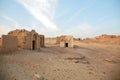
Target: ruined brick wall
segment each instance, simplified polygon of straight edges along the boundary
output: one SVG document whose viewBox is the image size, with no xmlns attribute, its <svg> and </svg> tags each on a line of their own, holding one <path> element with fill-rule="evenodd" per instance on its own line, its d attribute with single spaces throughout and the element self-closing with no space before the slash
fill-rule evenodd
<svg viewBox="0 0 120 80">
<path fill-rule="evenodd" d="M 2 39 L 0 37 L 0 49 L 2 44 Z"/>
<path fill-rule="evenodd" d="M 20 48 L 24 48 L 25 39 L 25 35 L 26 37 L 29 32 L 27 30 L 23 29 L 20 30 L 18 29 L 11 31 L 7 34 L 10 36 L 16 36 L 18 39 L 18 47 Z"/>
<path fill-rule="evenodd" d="M 10 36 L 16 36 L 18 40 L 18 47 L 22 49 L 26 49 L 33 50 L 33 48 L 38 49 L 41 47 L 44 47 L 44 35 L 40 35 L 36 32 L 35 31 L 35 30 L 28 31 L 24 29 L 18 30 L 19 29 L 11 31 L 7 34 Z"/>
<path fill-rule="evenodd" d="M 24 47 L 22 48 L 27 49 L 31 50 L 31 36 L 29 35 L 30 36 L 25 36 L 25 38 Z"/>
<path fill-rule="evenodd" d="M 19 46 L 17 47 L 21 48 L 24 48 L 25 38 L 25 36 L 18 36 L 18 42 Z"/>
<path fill-rule="evenodd" d="M 53 38 L 48 37 L 46 39 L 45 37 L 45 41 L 44 39 L 46 45 L 51 45 L 56 44 L 56 38 L 54 37 L 55 38 L 51 37 Z"/>
<path fill-rule="evenodd" d="M 28 49 L 33 50 L 33 45 L 34 47 L 34 49 L 40 49 L 41 45 L 41 43 L 43 47 L 43 44 L 41 42 L 41 37 L 36 33 L 33 32 L 31 33 L 26 36 L 25 35 L 25 40 L 24 49 Z M 33 43 L 34 40 L 34 45 Z"/>
<path fill-rule="evenodd" d="M 40 37 L 40 45 L 41 47 L 45 47 L 45 39 L 44 35 L 39 35 Z"/>
<path fill-rule="evenodd" d="M 74 47 L 73 42 L 73 36 L 69 36 L 65 35 L 66 36 L 62 36 L 59 38 L 60 42 L 60 47 Z M 67 45 L 66 46 L 66 44 L 67 44 Z"/>
<path fill-rule="evenodd" d="M 56 44 L 60 44 L 60 37 L 58 35 L 56 38 Z"/>
<path fill-rule="evenodd" d="M 41 40 L 39 35 L 37 35 L 36 44 L 36 49 L 40 49 L 41 47 L 41 43 L 40 42 Z"/>
<path fill-rule="evenodd" d="M 32 32 L 31 44 L 32 50 L 34 45 L 34 50 L 35 49 L 38 49 L 36 50 L 40 49 L 40 35 L 39 37 L 38 33 L 34 32 Z M 34 41 L 34 44 L 33 43 Z"/>
<path fill-rule="evenodd" d="M 18 49 L 18 42 L 17 37 L 14 36 L 2 35 L 2 40 L 1 51 L 0 52 L 7 52 L 14 51 Z"/>
<path fill-rule="evenodd" d="M 60 43 L 60 47 L 65 47 L 65 42 L 61 41 Z"/>
<path fill-rule="evenodd" d="M 1 37 L 0 40 L 0 50 L 1 52 L 2 41 Z"/>
<path fill-rule="evenodd" d="M 74 47 L 73 40 L 73 36 L 69 36 L 67 37 L 68 39 L 68 47 Z"/>
</svg>

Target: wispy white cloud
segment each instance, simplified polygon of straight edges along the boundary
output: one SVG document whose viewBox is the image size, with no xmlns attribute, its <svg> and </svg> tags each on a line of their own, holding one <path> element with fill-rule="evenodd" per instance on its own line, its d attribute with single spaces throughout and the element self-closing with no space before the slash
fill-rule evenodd
<svg viewBox="0 0 120 80">
<path fill-rule="evenodd" d="M 16 28 L 20 28 L 21 26 L 17 21 L 12 18 L 5 15 L 1 16 L 8 21 L 11 22 L 12 25 Z"/>
<path fill-rule="evenodd" d="M 1 15 L 0 17 L 4 19 L 6 22 L 5 24 L 0 24 L 0 36 L 4 34 L 6 34 L 11 30 L 19 28 L 21 28 L 21 25 L 14 19 L 5 15 Z"/>
<path fill-rule="evenodd" d="M 52 30 L 57 30 L 58 29 L 53 20 L 55 12 L 55 8 L 57 1 L 58 0 L 18 0 L 18 2 L 20 2 L 32 15 L 44 25 L 47 29 Z"/>
</svg>

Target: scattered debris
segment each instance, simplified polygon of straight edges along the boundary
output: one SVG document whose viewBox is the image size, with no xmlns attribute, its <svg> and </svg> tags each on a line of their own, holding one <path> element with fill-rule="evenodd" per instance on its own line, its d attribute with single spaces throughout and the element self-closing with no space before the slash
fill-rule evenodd
<svg viewBox="0 0 120 80">
<path fill-rule="evenodd" d="M 83 57 L 70 57 L 64 59 L 66 60 L 70 60 L 75 62 L 73 63 L 81 63 L 86 64 L 90 64 L 90 63 L 85 56 L 81 56 Z"/>
<path fill-rule="evenodd" d="M 88 74 L 93 74 L 93 72 L 88 72 Z"/>
<path fill-rule="evenodd" d="M 104 74 L 106 74 L 106 72 L 101 72 Z"/>
<path fill-rule="evenodd" d="M 117 63 L 115 60 L 111 59 L 105 59 L 106 62 L 111 63 L 115 63 L 113 64 Z"/>
<path fill-rule="evenodd" d="M 64 58 L 67 60 L 78 60 L 85 59 L 85 56 L 81 56 L 83 57 L 72 57 Z"/>
<path fill-rule="evenodd" d="M 75 63 L 79 63 L 79 61 L 75 61 Z"/>
<path fill-rule="evenodd" d="M 41 75 L 37 73 L 35 73 L 34 76 L 35 76 L 37 80 L 48 80 L 46 79 Z"/>
</svg>

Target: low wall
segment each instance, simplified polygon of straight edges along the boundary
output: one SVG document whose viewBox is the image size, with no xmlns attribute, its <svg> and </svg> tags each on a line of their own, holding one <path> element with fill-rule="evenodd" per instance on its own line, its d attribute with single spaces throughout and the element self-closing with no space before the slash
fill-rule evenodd
<svg viewBox="0 0 120 80">
<path fill-rule="evenodd" d="M 2 39 L 0 37 L 0 48 L 2 44 Z"/>
<path fill-rule="evenodd" d="M 1 46 L 0 53 L 7 52 L 9 52 L 14 51 L 18 49 L 18 41 L 17 37 L 14 36 L 2 35 L 2 41 Z"/>
<path fill-rule="evenodd" d="M 45 39 L 44 35 L 40 35 L 40 43 L 41 47 L 45 47 Z"/>
</svg>

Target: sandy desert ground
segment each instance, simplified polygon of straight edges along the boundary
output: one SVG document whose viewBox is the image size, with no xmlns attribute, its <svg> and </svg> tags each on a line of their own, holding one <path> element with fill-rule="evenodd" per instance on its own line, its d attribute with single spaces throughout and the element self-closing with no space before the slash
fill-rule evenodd
<svg viewBox="0 0 120 80">
<path fill-rule="evenodd" d="M 39 50 L 32 51 L 28 50 L 20 50 L 15 52 L 11 52 L 4 54 L 0 54 L 0 80 L 120 80 L 120 44 L 116 44 L 112 43 L 111 44 L 107 43 L 106 44 L 97 42 L 85 41 L 81 41 L 75 40 L 74 43 L 74 48 L 60 48 L 58 44 L 55 44 L 55 39 L 47 40 L 46 38 L 46 47 Z"/>
</svg>

